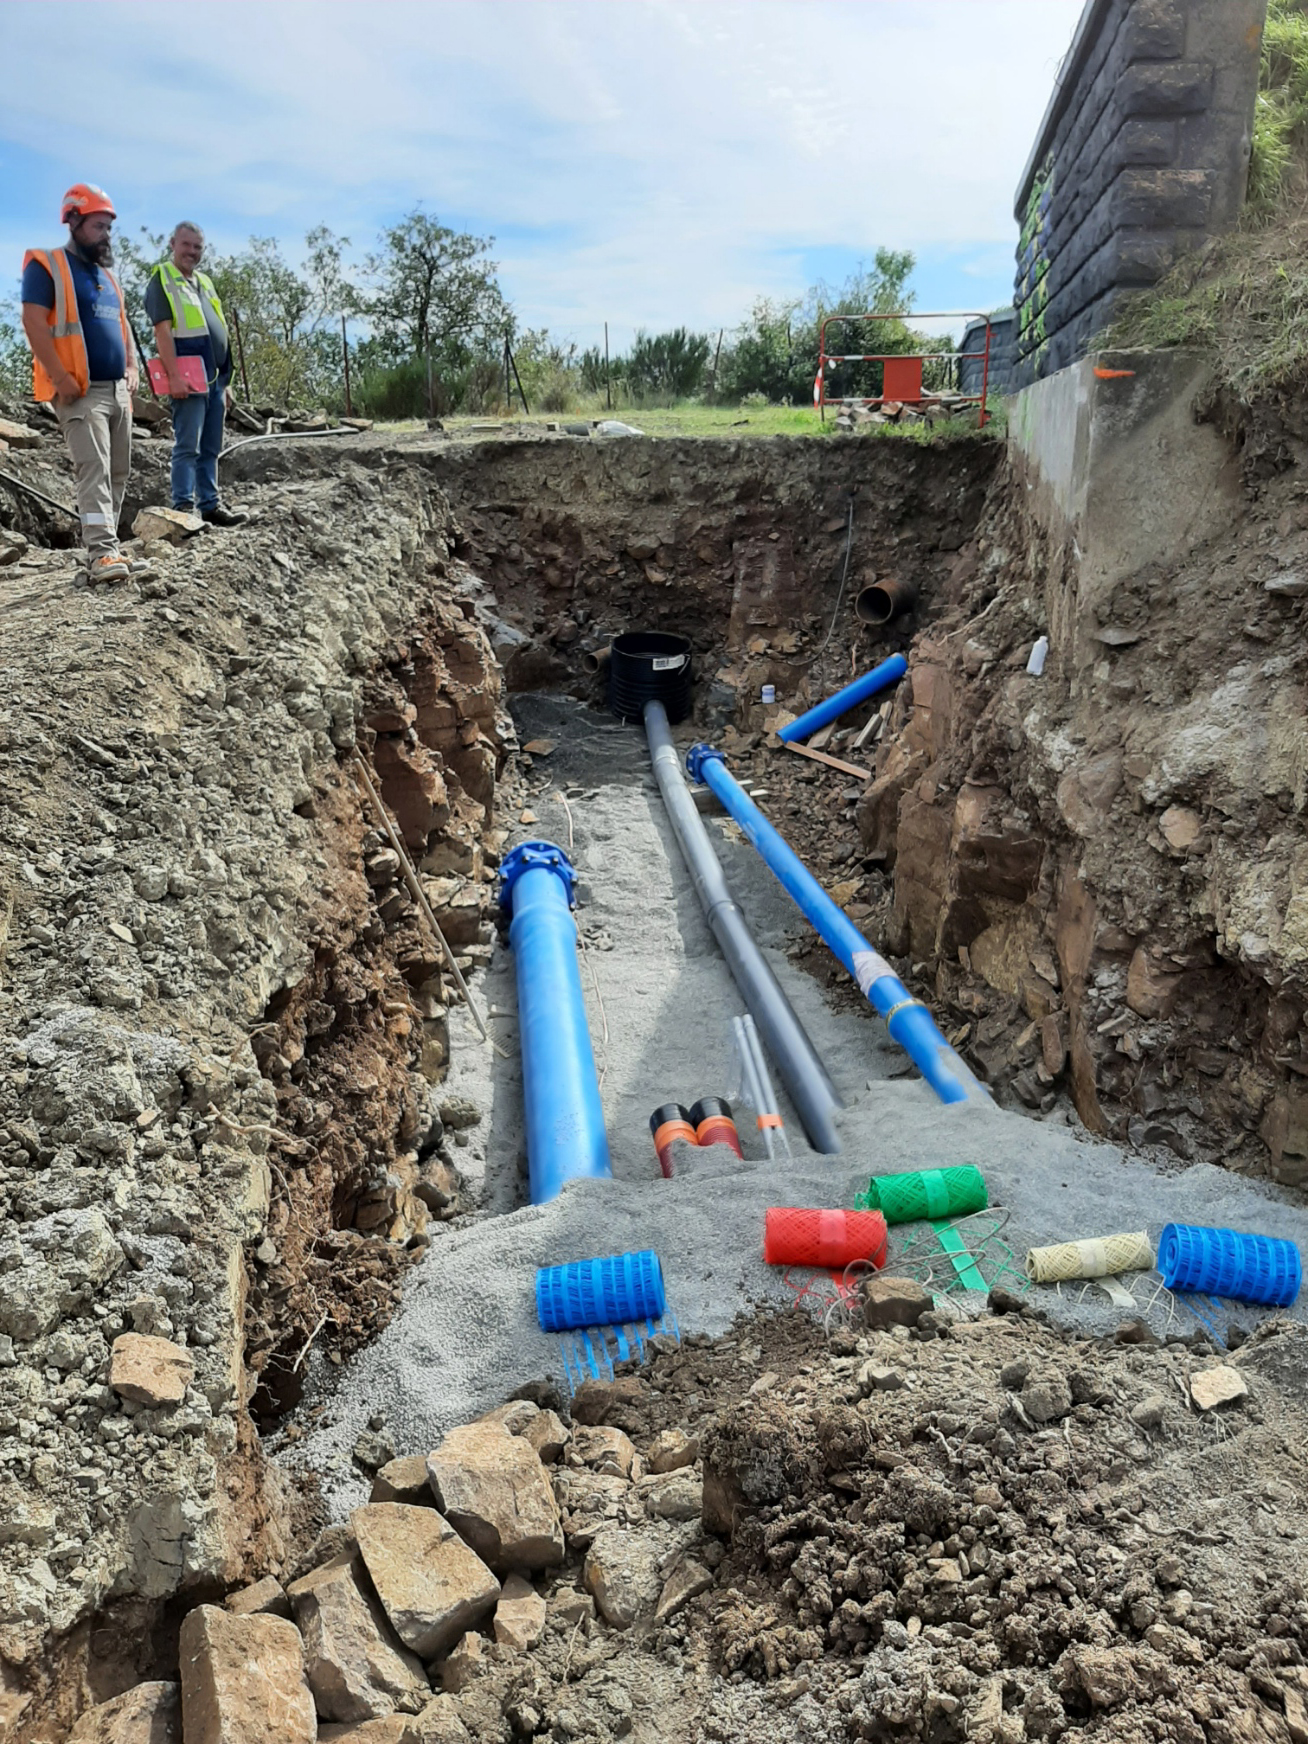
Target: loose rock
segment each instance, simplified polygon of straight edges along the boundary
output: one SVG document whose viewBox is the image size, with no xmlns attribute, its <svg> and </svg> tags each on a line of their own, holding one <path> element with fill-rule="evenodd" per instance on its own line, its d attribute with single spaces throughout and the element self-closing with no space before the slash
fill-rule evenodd
<svg viewBox="0 0 1308 1744">
<path fill-rule="evenodd" d="M 689 1559 L 677 1565 L 663 1587 L 655 1611 L 655 1622 L 664 1623 L 693 1598 L 710 1589 L 714 1579 L 712 1572 L 700 1562 Z"/>
<path fill-rule="evenodd" d="M 596 1538 L 587 1554 L 583 1569 L 583 1579 L 605 1621 L 618 1630 L 630 1628 L 644 1610 L 657 1602 L 661 1589 L 657 1568 L 657 1557 L 653 1546 L 639 1534 L 605 1530 Z"/>
<path fill-rule="evenodd" d="M 494 1615 L 494 1630 L 496 1642 L 523 1651 L 535 1646 L 543 1636 L 546 1619 L 546 1602 L 529 1583 L 519 1575 L 511 1574 L 506 1578 Z"/>
<path fill-rule="evenodd" d="M 132 529 L 134 537 L 144 540 L 160 539 L 176 545 L 204 531 L 206 525 L 200 516 L 161 506 L 155 506 L 140 510 L 134 519 Z"/>
<path fill-rule="evenodd" d="M 895 1325 L 912 1326 L 930 1309 L 932 1300 L 930 1293 L 912 1279 L 878 1276 L 869 1279 L 863 1287 L 864 1315 L 866 1326 L 877 1329 Z"/>
<path fill-rule="evenodd" d="M 428 1478 L 426 1457 L 418 1455 L 395 1458 L 382 1466 L 374 1476 L 370 1498 L 374 1502 L 398 1502 L 410 1505 L 432 1505 L 433 1499 Z"/>
<path fill-rule="evenodd" d="M 269 1576 L 250 1586 L 229 1594 L 224 1601 L 224 1608 L 233 1614 L 240 1616 L 263 1613 L 291 1619 L 291 1603 L 280 1582 L 274 1576 Z"/>
<path fill-rule="evenodd" d="M 81 1716 L 69 1734 L 67 1744 L 182 1744 L 182 1721 L 179 1684 L 171 1682 L 146 1682 L 89 1710 Z"/>
<path fill-rule="evenodd" d="M 377 1503 L 353 1511 L 351 1520 L 363 1559 L 384 1608 L 401 1641 L 425 1660 L 434 1657 L 493 1607 L 502 1589 L 493 1574 L 438 1511 L 395 1503 Z"/>
<path fill-rule="evenodd" d="M 1188 1379 L 1191 1399 L 1198 1409 L 1205 1412 L 1247 1397 L 1248 1387 L 1243 1376 L 1232 1367 L 1221 1365 L 1192 1373 Z"/>
<path fill-rule="evenodd" d="M 457 1695 L 485 1670 L 488 1664 L 485 1637 L 470 1631 L 464 1634 L 441 1663 L 440 1673 L 443 1692 Z"/>
<path fill-rule="evenodd" d="M 1073 1403 L 1070 1383 L 1067 1376 L 1057 1370 L 1046 1369 L 1033 1371 L 1024 1382 L 1020 1396 L 1023 1408 L 1034 1422 L 1042 1424 L 1061 1420 L 1070 1413 Z"/>
<path fill-rule="evenodd" d="M 394 1714 L 358 1723 L 321 1723 L 318 1729 L 318 1744 L 403 1744 L 410 1724 L 410 1718 L 403 1714 Z"/>
<path fill-rule="evenodd" d="M 431 1693 L 421 1662 L 393 1639 L 386 1616 L 367 1585 L 360 1557 L 344 1554 L 291 1585 L 288 1593 L 304 1642 L 306 1673 L 320 1717 L 338 1721 L 358 1721 L 387 1714 L 397 1708 L 416 1713 Z"/>
<path fill-rule="evenodd" d="M 415 1719 L 410 1720 L 401 1738 L 401 1744 L 471 1744 L 470 1735 L 462 1720 L 456 1699 L 446 1694 L 434 1698 Z"/>
<path fill-rule="evenodd" d="M 144 1405 L 173 1405 L 181 1402 L 194 1376 L 194 1361 L 185 1349 L 164 1338 L 127 1332 L 116 1338 L 112 1348 L 109 1383 L 122 1397 Z"/>
<path fill-rule="evenodd" d="M 452 1431 L 428 1458 L 428 1473 L 438 1508 L 473 1549 L 490 1567 L 540 1569 L 563 1562 L 564 1540 L 557 1504 L 540 1459 L 528 1443 L 495 1423 L 479 1422 Z"/>
<path fill-rule="evenodd" d="M 661 1474 L 694 1464 L 699 1457 L 699 1440 L 674 1427 L 660 1433 L 651 1444 L 646 1457 L 648 1468 L 652 1473 Z"/>
<path fill-rule="evenodd" d="M 539 1410 L 523 1432 L 523 1437 L 535 1451 L 544 1464 L 553 1464 L 561 1457 L 570 1439 L 570 1432 L 553 1410 Z"/>
<path fill-rule="evenodd" d="M 301 1638 L 292 1623 L 268 1615 L 234 1617 L 216 1607 L 203 1605 L 188 1613 L 182 1622 L 179 1646 L 183 1732 L 188 1744 L 315 1744 L 317 1724 L 312 1695 L 305 1679 Z"/>
</svg>

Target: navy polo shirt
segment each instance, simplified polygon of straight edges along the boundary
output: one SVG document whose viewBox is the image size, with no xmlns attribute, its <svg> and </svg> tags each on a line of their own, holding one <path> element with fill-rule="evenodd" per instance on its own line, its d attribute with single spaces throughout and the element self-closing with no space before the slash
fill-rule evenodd
<svg viewBox="0 0 1308 1744">
<path fill-rule="evenodd" d="M 123 339 L 119 298 L 107 273 L 96 265 L 84 260 L 70 248 L 66 252 L 70 265 L 87 352 L 90 383 L 116 382 L 126 376 L 127 359 Z M 21 301 L 50 309 L 55 308 L 55 287 L 49 272 L 39 261 L 28 262 L 22 277 Z"/>
</svg>

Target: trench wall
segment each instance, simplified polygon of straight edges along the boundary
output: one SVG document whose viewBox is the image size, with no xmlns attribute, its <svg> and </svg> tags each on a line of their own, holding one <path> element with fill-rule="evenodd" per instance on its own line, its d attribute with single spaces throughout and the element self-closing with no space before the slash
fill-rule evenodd
<svg viewBox="0 0 1308 1744">
<path fill-rule="evenodd" d="M 1251 481 L 1239 450 L 1215 430 L 1208 370 L 1199 356 L 1109 353 L 1054 374 L 1019 394 L 1011 408 L 1009 455 L 960 572 L 956 605 L 922 628 L 858 810 L 864 845 L 893 875 L 883 942 L 933 971 L 935 1004 L 978 1072 L 1031 1107 L 1050 1108 L 1064 1086 L 1089 1130 L 1303 1187 L 1308 1181 L 1308 907 L 1304 900 L 1308 767 L 1302 640 L 1308 568 L 1308 517 L 1294 467 Z M 1026 670 L 1031 646 L 1043 633 L 1050 643 L 1041 673 Z M 1301 460 L 1305 451 L 1286 427 L 1280 440 Z"/>
<path fill-rule="evenodd" d="M 1088 0 L 1017 191 L 1015 211 L 1020 230 L 1015 295 L 1017 318 L 1017 386 L 1060 369 L 1084 353 L 1089 338 L 1111 321 L 1124 296 L 1153 284 L 1184 254 L 1234 222 L 1244 201 L 1266 0 Z"/>
</svg>

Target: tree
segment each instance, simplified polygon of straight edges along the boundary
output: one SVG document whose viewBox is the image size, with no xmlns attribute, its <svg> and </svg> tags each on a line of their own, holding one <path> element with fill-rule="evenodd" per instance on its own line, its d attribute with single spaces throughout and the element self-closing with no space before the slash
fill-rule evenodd
<svg viewBox="0 0 1308 1744">
<path fill-rule="evenodd" d="M 308 402 L 337 406 L 344 399 L 338 326 L 340 315 L 356 312 L 360 297 L 345 277 L 343 261 L 349 238 L 337 238 L 326 226 L 317 226 L 305 236 L 306 263 L 299 272 L 286 261 L 276 239 L 252 237 L 245 250 L 229 254 L 206 254 L 202 269 L 212 278 L 232 328 L 239 326 L 241 347 L 254 401 L 279 406 Z M 114 238 L 129 315 L 143 343 L 149 344 L 149 326 L 144 313 L 144 288 L 156 263 L 168 255 L 168 238 L 142 228 L 138 238 Z"/>
<path fill-rule="evenodd" d="M 773 402 L 807 403 L 811 395 L 817 367 L 821 322 L 840 315 L 909 313 L 914 300 L 909 283 L 916 259 L 911 252 L 878 248 L 871 268 L 861 263 L 839 289 L 819 281 L 802 298 L 786 301 L 758 299 L 747 321 L 738 328 L 720 364 L 717 397 L 735 401 L 749 393 L 760 393 Z M 842 350 L 846 336 L 851 342 L 847 349 L 889 354 L 940 349 L 940 342 L 911 331 L 903 321 L 879 322 L 872 337 L 866 324 L 834 328 L 828 336 Z M 878 392 L 880 365 L 841 366 L 840 391 L 860 394 Z"/>
<path fill-rule="evenodd" d="M 436 353 L 450 361 L 465 361 L 473 349 L 498 348 L 505 334 L 512 332 L 512 317 L 495 278 L 496 264 L 487 257 L 493 240 L 455 232 L 415 207 L 400 223 L 381 232 L 381 251 L 367 256 L 366 275 L 375 288 L 364 304 L 374 336 L 395 362 Z"/>
<path fill-rule="evenodd" d="M 690 397 L 700 388 L 712 344 L 707 336 L 690 333 L 683 327 L 652 336 L 639 330 L 624 364 L 624 371 L 630 390 L 637 399 L 659 397 L 674 400 Z"/>
<path fill-rule="evenodd" d="M 16 398 L 24 398 L 31 392 L 32 376 L 31 353 L 19 324 L 17 303 L 7 302 L 0 306 L 0 393 Z"/>
</svg>

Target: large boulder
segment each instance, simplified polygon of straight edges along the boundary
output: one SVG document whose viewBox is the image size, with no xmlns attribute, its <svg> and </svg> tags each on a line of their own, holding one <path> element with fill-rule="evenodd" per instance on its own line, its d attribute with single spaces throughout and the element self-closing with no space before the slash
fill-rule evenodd
<svg viewBox="0 0 1308 1744">
<path fill-rule="evenodd" d="M 358 1721 L 383 1716 L 399 1708 L 416 1713 L 430 1696 L 430 1687 L 420 1661 L 395 1640 L 383 1609 L 367 1586 L 362 1562 L 356 1554 L 345 1552 L 292 1584 L 287 1592 L 304 1641 L 307 1675 L 320 1718 L 336 1721 Z"/>
<path fill-rule="evenodd" d="M 425 1660 L 438 1655 L 491 1609 L 500 1596 L 500 1582 L 436 1509 L 393 1503 L 373 1503 L 355 1510 L 350 1520 L 367 1570 L 392 1626 L 404 1644 Z"/>
<path fill-rule="evenodd" d="M 263 1613 L 238 1618 L 215 1606 L 203 1605 L 190 1612 L 182 1622 L 179 1643 L 183 1729 L 186 1744 L 315 1744 L 317 1724 L 313 1698 L 306 1681 L 301 1637 L 292 1623 Z"/>
<path fill-rule="evenodd" d="M 563 1563 L 564 1535 L 551 1484 L 537 1453 L 523 1437 L 511 1435 L 502 1424 L 484 1420 L 451 1431 L 428 1459 L 428 1475 L 437 1506 L 464 1540 L 494 1569 L 542 1569 Z"/>
</svg>

